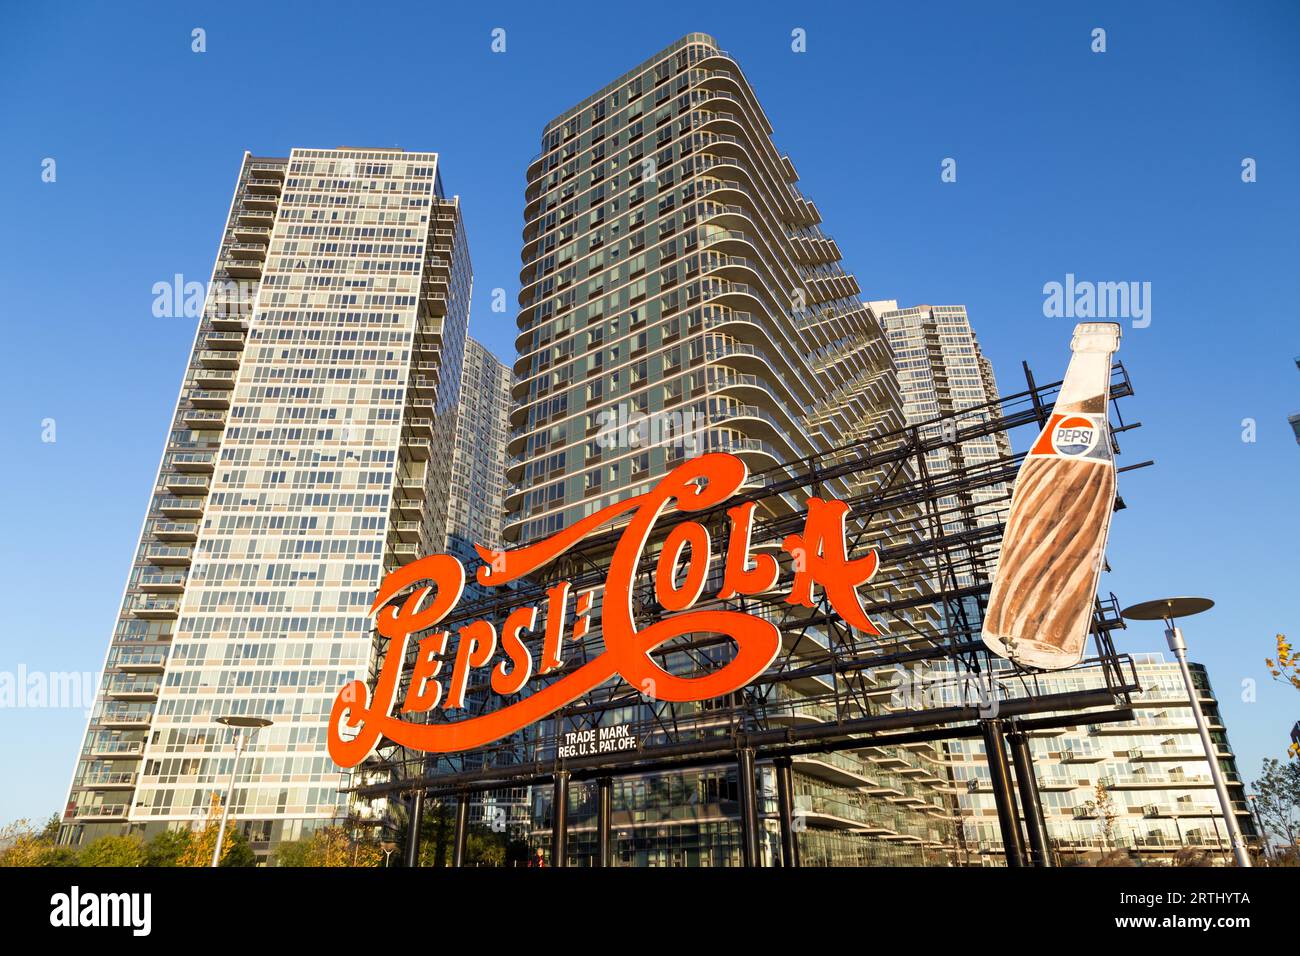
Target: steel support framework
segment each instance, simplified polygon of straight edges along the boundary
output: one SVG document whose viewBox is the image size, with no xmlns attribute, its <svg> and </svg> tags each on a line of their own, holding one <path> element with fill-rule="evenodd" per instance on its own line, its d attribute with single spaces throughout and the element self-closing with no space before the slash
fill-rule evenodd
<svg viewBox="0 0 1300 956">
<path fill-rule="evenodd" d="M 1114 595 L 1098 600 L 1093 619 L 1094 655 L 1079 667 L 1086 688 L 1066 694 L 1045 694 L 1037 674 L 993 657 L 979 638 L 989 588 L 987 550 L 997 547 L 1021 453 L 967 465 L 960 451 L 963 441 L 1044 425 L 1061 383 L 1038 385 L 1026 365 L 1026 390 L 799 461 L 753 473 L 738 495 L 709 511 L 663 515 L 656 524 L 657 541 L 681 520 L 704 523 L 713 541 L 726 541 L 726 509 L 750 500 L 758 504 L 750 548 L 775 553 L 787 535 L 802 531 L 804 497 L 833 496 L 850 504 L 850 555 L 875 548 L 881 571 L 862 591 L 864 609 L 882 633 L 870 636 L 847 626 L 823 599 L 811 610 L 783 601 L 788 568 L 773 593 L 712 603 L 761 615 L 781 628 L 784 646 L 767 672 L 741 691 L 705 704 L 676 704 L 653 699 L 617 680 L 604 683 L 548 719 L 502 741 L 462 754 L 411 754 L 394 745 L 382 746 L 347 787 L 359 798 L 425 793 L 441 797 L 551 784 L 557 799 L 575 782 L 641 774 L 789 759 L 800 754 L 873 751 L 910 742 L 979 737 L 992 706 L 998 719 L 1018 718 L 1020 729 L 1042 721 L 1064 721 L 1060 726 L 1128 719 L 1131 694 L 1139 689 L 1132 659 L 1116 653 L 1110 632 L 1124 627 Z M 567 579 L 575 592 L 601 588 L 607 559 L 621 532 L 617 527 L 586 540 L 518 587 L 471 592 L 438 628 L 451 632 L 479 618 L 499 623 L 516 607 L 543 604 L 548 586 Z M 556 756 L 562 733 L 626 721 L 630 712 L 638 747 L 622 753 L 564 759 Z M 732 645 L 719 635 L 688 635 L 653 652 L 658 661 L 676 672 L 702 673 L 726 661 Z M 639 567 L 632 600 L 640 619 L 655 621 L 654 570 L 658 549 L 652 540 Z M 564 665 L 546 677 L 556 680 L 602 653 L 598 614 L 585 638 L 567 645 Z M 1127 432 L 1118 401 L 1134 393 L 1127 373 L 1117 362 L 1111 380 L 1112 433 Z M 469 686 L 466 711 L 448 719 L 478 716 L 500 699 L 488 691 L 485 670 Z M 553 804 L 553 865 L 564 865 L 565 806 Z M 610 858 L 608 791 L 602 788 L 598 857 Z M 910 693 L 905 682 L 918 673 L 925 675 L 926 697 Z M 742 835 L 750 831 L 743 785 L 739 813 Z M 797 862 L 797 850 L 783 828 L 783 855 Z M 745 860 L 758 860 L 757 845 L 745 840 Z M 716 593 L 716 562 L 704 594 Z M 455 650 L 449 645 L 443 669 L 449 672 Z M 540 636 L 529 646 L 536 659 Z"/>
</svg>

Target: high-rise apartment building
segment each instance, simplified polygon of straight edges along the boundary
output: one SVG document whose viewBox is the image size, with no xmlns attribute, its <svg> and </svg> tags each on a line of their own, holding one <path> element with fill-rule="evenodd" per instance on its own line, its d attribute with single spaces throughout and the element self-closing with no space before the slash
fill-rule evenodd
<svg viewBox="0 0 1300 956">
<path fill-rule="evenodd" d="M 467 340 L 462 376 L 461 397 L 457 418 L 450 515 L 450 535 L 456 547 L 476 543 L 494 549 L 503 547 L 502 529 L 505 486 L 504 474 L 510 403 L 511 375 L 509 368 L 473 337 Z"/>
<path fill-rule="evenodd" d="M 62 840 L 78 845 L 107 833 L 141 833 L 189 826 L 209 812 L 214 793 L 224 794 L 234 755 L 229 731 L 214 722 L 222 716 L 263 717 L 274 723 L 256 734 L 239 765 L 232 813 L 257 850 L 302 835 L 347 813 L 341 773 L 326 753 L 326 726 L 334 693 L 349 680 L 368 677 L 376 652 L 367 612 L 384 571 L 445 546 L 453 439 L 470 300 L 471 268 L 458 200 L 444 195 L 437 153 L 342 148 L 293 150 L 287 158 L 243 157 L 207 299 L 191 353 L 63 819 Z"/>
<path fill-rule="evenodd" d="M 774 146 L 771 127 L 739 65 L 706 34 L 690 34 L 547 123 L 540 154 L 528 165 L 521 293 L 504 535 L 508 544 L 535 541 L 614 501 L 645 490 L 680 460 L 711 451 L 734 452 L 755 472 L 870 439 L 903 425 L 901 402 L 885 335 L 840 262 L 837 244 L 820 230 L 820 211 L 798 190 L 794 164 Z M 921 862 L 942 857 L 949 806 L 937 752 L 927 744 L 905 752 L 865 747 L 862 752 L 794 758 L 795 790 L 806 824 L 799 836 L 806 863 Z M 615 860 L 632 865 L 729 865 L 741 859 L 734 767 L 620 778 L 614 783 Z M 569 808 L 569 853 L 576 859 L 593 853 L 589 793 Z M 797 720 L 823 719 L 826 710 L 812 687 L 781 689 Z M 921 639 L 932 624 L 930 608 L 907 609 L 907 632 Z M 653 727 L 650 705 L 631 703 L 621 718 Z M 758 768 L 764 813 L 771 809 L 771 766 Z M 677 727 L 709 717 L 703 708 L 677 708 Z M 547 793 L 540 793 L 535 834 L 544 845 Z M 789 641 L 795 659 L 814 652 L 821 633 L 806 642 Z M 886 569 L 872 583 L 884 595 L 897 586 Z M 775 822 L 767 820 L 765 859 L 775 852 Z M 793 510 L 803 503 L 781 500 L 768 505 Z M 680 654 L 669 666 L 698 667 Z M 848 489 L 838 480 L 831 492 L 847 497 Z"/>
<path fill-rule="evenodd" d="M 1133 695 L 1134 721 L 1088 724 L 1085 713 L 1079 726 L 1029 732 L 1029 743 L 1051 848 L 1057 863 L 1067 865 L 1119 852 L 1138 862 L 1172 862 L 1178 854 L 1205 854 L 1215 863 L 1232 865 L 1232 848 L 1208 762 L 1178 665 L 1159 654 L 1133 655 L 1141 692 Z M 954 740 L 947 743 L 963 820 L 957 860 L 964 863 L 1002 865 L 1005 861 L 984 747 L 979 740 Z M 1226 782 L 1237 821 L 1249 845 L 1259 841 L 1224 723 L 1205 668 L 1191 663 L 1192 676 Z M 1035 674 L 1046 694 L 1078 689 L 1083 685 L 1101 686 L 1102 676 L 1097 668 Z M 992 680 L 1017 681 L 1009 669 Z"/>
<path fill-rule="evenodd" d="M 907 424 L 919 424 L 958 412 L 957 425 L 988 417 L 986 412 L 970 411 L 997 401 L 999 395 L 992 366 L 981 351 L 964 306 L 921 306 L 899 309 L 894 299 L 869 303 L 884 328 L 893 352 Z M 926 453 L 926 469 L 938 478 L 955 471 L 973 472 L 1011 457 L 1010 442 L 1004 431 L 933 449 Z M 970 526 L 997 525 L 1004 517 L 1009 503 L 1010 485 L 998 482 L 940 500 L 947 532 L 956 533 Z M 990 579 L 997 562 L 998 541 L 992 541 L 971 549 L 956 577 L 956 586 L 968 587 L 978 578 Z"/>
</svg>

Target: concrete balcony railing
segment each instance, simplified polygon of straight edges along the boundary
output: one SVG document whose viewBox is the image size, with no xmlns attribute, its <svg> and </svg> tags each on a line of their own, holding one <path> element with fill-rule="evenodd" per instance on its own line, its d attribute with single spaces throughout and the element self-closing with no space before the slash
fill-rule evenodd
<svg viewBox="0 0 1300 956">
<path fill-rule="evenodd" d="M 231 403 L 232 392 L 228 390 L 214 390 L 197 388 L 188 393 L 191 404 L 198 408 L 205 409 L 214 409 L 225 410 L 229 408 Z"/>
<path fill-rule="evenodd" d="M 187 577 L 185 572 L 155 572 L 142 573 L 137 581 L 137 585 L 142 592 L 151 593 L 177 593 L 183 590 Z"/>
<path fill-rule="evenodd" d="M 147 596 L 137 598 L 128 604 L 128 610 L 140 619 L 175 620 L 179 613 L 179 603 L 178 599 L 159 598 Z"/>
<path fill-rule="evenodd" d="M 165 515 L 172 517 L 190 517 L 202 515 L 205 503 L 205 499 L 201 497 L 187 496 L 163 496 L 157 499 L 157 507 Z M 202 490 L 206 492 L 206 487 Z"/>
<path fill-rule="evenodd" d="M 212 473 L 216 460 L 216 451 L 198 451 L 196 452 L 179 452 L 172 455 L 171 462 L 173 467 L 182 472 L 201 472 Z"/>
<path fill-rule="evenodd" d="M 146 549 L 145 556 L 150 563 L 161 566 L 188 566 L 193 558 L 193 549 L 189 547 L 168 545 L 152 545 Z"/>
</svg>

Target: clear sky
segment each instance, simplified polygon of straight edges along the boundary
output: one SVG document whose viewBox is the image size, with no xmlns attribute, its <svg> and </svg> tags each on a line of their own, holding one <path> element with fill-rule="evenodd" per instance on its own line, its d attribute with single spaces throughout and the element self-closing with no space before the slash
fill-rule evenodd
<svg viewBox="0 0 1300 956">
<path fill-rule="evenodd" d="M 1125 411 L 1145 426 L 1123 436 L 1124 464 L 1154 457 L 1158 466 L 1120 476 L 1128 509 L 1116 515 L 1104 585 L 1126 604 L 1169 594 L 1209 594 L 1219 605 L 1184 628 L 1194 657 L 1209 666 L 1244 773 L 1253 779 L 1264 756 L 1282 756 L 1300 695 L 1268 681 L 1262 664 L 1280 630 L 1299 638 L 1300 451 L 1285 418 L 1300 409 L 1300 268 L 1300 5 L 1293 2 L 1052 4 L 853 4 L 850 13 L 815 4 L 700 3 L 601 4 L 597 13 L 567 4 L 311 3 L 10 4 L 0 12 L 0 291 L 5 373 L 0 379 L 0 602 L 0 671 L 95 671 L 101 666 L 196 322 L 152 316 L 154 282 L 208 278 L 242 151 L 284 156 L 291 147 L 392 146 L 441 152 L 446 190 L 462 196 L 476 278 L 471 331 L 504 358 L 513 359 L 514 314 L 490 311 L 493 288 L 517 295 L 524 172 L 546 121 L 689 31 L 709 32 L 740 62 L 866 298 L 965 306 L 1006 392 L 1019 388 L 1022 359 L 1045 381 L 1063 374 L 1073 319 L 1044 317 L 1044 283 L 1066 279 L 1151 282 L 1150 326 L 1125 329 L 1121 356 L 1138 389 Z M 84 710 L 0 709 L 0 821 L 60 809 L 84 728 Z M 1163 650 L 1159 625 L 1142 625 L 1118 636 L 1129 651 Z M 1093 28 L 1106 29 L 1106 53 L 1091 53 Z M 206 53 L 191 52 L 193 28 L 206 29 Z M 941 182 L 943 159 L 956 159 L 957 182 Z M 1256 160 L 1257 182 L 1242 183 L 1242 160 Z M 492 29 L 505 29 L 506 52 L 491 52 Z M 791 51 L 794 29 L 806 30 L 806 53 Z M 52 417 L 57 441 L 42 442 L 42 421 Z M 44 159 L 56 160 L 56 181 L 42 182 Z M 1257 422 L 1254 442 L 1242 441 L 1245 418 Z M 1258 681 L 1253 700 L 1243 699 L 1244 680 Z"/>
</svg>

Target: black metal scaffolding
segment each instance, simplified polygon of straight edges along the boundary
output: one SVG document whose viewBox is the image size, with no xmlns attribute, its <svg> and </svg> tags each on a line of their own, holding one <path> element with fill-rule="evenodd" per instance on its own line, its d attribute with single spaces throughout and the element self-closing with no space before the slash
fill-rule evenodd
<svg viewBox="0 0 1300 956">
<path fill-rule="evenodd" d="M 351 790 L 361 797 L 412 795 L 415 821 L 426 797 L 457 800 L 456 863 L 464 855 L 464 808 L 475 794 L 511 788 L 551 787 L 552 861 L 563 866 L 569 787 L 579 781 L 597 781 L 597 861 L 610 865 L 610 782 L 613 777 L 723 766 L 738 768 L 740 829 L 746 865 L 759 865 L 755 766 L 774 764 L 782 865 L 798 866 L 798 842 L 792 830 L 791 758 L 964 738 L 986 741 L 1008 863 L 1050 864 L 1025 733 L 1027 729 L 1128 719 L 1131 694 L 1139 689 L 1132 659 L 1116 653 L 1110 633 L 1123 625 L 1114 596 L 1098 600 L 1093 619 L 1093 655 L 1079 666 L 1084 690 L 1047 694 L 1037 674 L 992 656 L 980 639 L 992 555 L 1001 539 L 1011 486 L 1024 455 L 1005 452 L 988 461 L 966 462 L 961 447 L 972 439 L 1043 427 L 1061 384 L 1037 385 L 1026 366 L 1026 389 L 989 404 L 947 412 L 929 421 L 753 474 L 737 496 L 710 511 L 665 515 L 655 527 L 660 536 L 681 519 L 708 526 L 713 541 L 726 541 L 725 510 L 745 500 L 758 503 L 750 547 L 774 552 L 788 534 L 802 530 L 804 498 L 830 495 L 850 503 L 850 556 L 876 548 L 880 570 L 860 594 L 879 637 L 852 629 L 823 601 L 812 609 L 787 604 L 780 583 L 774 593 L 714 603 L 764 616 L 783 632 L 783 648 L 767 672 L 741 691 L 713 701 L 679 704 L 654 700 L 619 680 L 607 681 L 552 717 L 504 740 L 461 754 L 412 754 L 390 744 L 356 770 Z M 476 619 L 500 622 L 516 607 L 544 604 L 546 588 L 558 580 L 570 581 L 575 592 L 601 586 L 607 558 L 621 531 L 616 527 L 589 539 L 519 586 L 469 592 L 440 628 L 451 632 Z M 732 645 L 718 635 L 691 635 L 661 647 L 654 655 L 673 673 L 703 672 L 727 661 Z M 565 732 L 615 724 L 630 724 L 639 745 L 625 752 L 564 759 L 556 752 Z M 656 620 L 653 575 L 658 548 L 649 547 L 638 573 L 632 604 L 643 624 Z M 598 611 L 585 638 L 565 647 L 565 666 L 544 679 L 561 677 L 602 652 Z M 1116 363 L 1111 384 L 1112 433 L 1127 431 L 1118 400 L 1133 394 L 1127 372 Z M 487 690 L 485 669 L 469 687 L 465 719 L 503 702 Z M 1003 742 L 1009 734 L 1021 799 L 1019 809 Z M 407 845 L 408 866 L 418 860 L 418 824 Z M 717 593 L 717 561 L 703 594 Z M 1028 846 L 1018 820 L 1023 811 L 1028 828 Z"/>
</svg>

